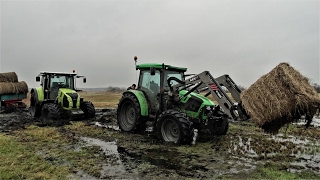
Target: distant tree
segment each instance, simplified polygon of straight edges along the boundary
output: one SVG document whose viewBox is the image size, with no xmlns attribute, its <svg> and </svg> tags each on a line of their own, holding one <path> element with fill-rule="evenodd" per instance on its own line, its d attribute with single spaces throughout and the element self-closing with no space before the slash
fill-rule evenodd
<svg viewBox="0 0 320 180">
<path fill-rule="evenodd" d="M 126 88 L 120 87 L 116 87 L 110 86 L 108 87 L 107 87 L 106 91 L 109 92 L 123 92 L 127 89 Z"/>
</svg>

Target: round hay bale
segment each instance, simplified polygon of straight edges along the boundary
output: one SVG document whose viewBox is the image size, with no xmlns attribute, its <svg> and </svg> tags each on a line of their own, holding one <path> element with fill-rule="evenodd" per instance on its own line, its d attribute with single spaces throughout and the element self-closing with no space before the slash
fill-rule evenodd
<svg viewBox="0 0 320 180">
<path fill-rule="evenodd" d="M 18 93 L 27 93 L 28 91 L 28 86 L 26 82 L 24 81 L 20 81 L 22 82 L 14 83 L 14 84 L 16 88 Z"/>
<path fill-rule="evenodd" d="M 17 93 L 17 90 L 14 84 L 15 83 L 9 82 L 0 82 L 0 94 L 8 94 Z"/>
<path fill-rule="evenodd" d="M 6 73 L 0 73 L 0 82 L 18 82 L 18 77 L 16 73 L 14 72 L 8 72 Z"/>
<path fill-rule="evenodd" d="M 310 85 L 309 80 L 297 71 L 287 63 L 281 63 L 268 73 L 269 74 L 264 75 L 247 89 L 242 92 L 240 97 L 244 108 L 255 123 L 267 132 L 276 133 L 283 126 L 298 119 L 303 115 L 308 115 L 312 117 L 316 112 L 317 106 L 320 102 L 320 97 L 313 87 Z"/>
<path fill-rule="evenodd" d="M 28 88 L 27 84 L 23 81 L 14 83 L 10 82 L 0 82 L 0 94 L 11 94 L 22 93 L 26 93 L 28 92 Z"/>
</svg>

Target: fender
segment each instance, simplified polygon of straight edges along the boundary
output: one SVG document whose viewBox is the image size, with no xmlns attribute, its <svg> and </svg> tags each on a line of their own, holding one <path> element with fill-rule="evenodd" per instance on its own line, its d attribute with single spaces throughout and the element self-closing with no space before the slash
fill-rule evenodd
<svg viewBox="0 0 320 180">
<path fill-rule="evenodd" d="M 145 96 L 142 91 L 136 90 L 129 90 L 124 93 L 133 93 L 136 97 L 137 98 L 140 105 L 141 112 L 141 116 L 148 116 L 149 107 L 148 106 L 148 102 Z"/>
<path fill-rule="evenodd" d="M 35 103 L 36 105 L 40 105 L 44 100 L 44 92 L 42 86 L 41 86 L 39 87 L 38 87 L 31 89 L 30 93 L 33 93 L 34 91 L 35 95 Z"/>
</svg>

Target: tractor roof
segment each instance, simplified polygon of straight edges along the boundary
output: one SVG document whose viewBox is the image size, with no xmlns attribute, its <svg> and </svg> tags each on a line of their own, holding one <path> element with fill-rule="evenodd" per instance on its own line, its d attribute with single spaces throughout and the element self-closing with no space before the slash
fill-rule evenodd
<svg viewBox="0 0 320 180">
<path fill-rule="evenodd" d="M 144 63 L 146 64 L 142 64 L 136 65 L 136 69 L 151 69 L 149 68 L 154 67 L 159 70 L 160 68 L 161 70 L 164 65 L 167 70 L 171 70 L 185 72 L 187 71 L 187 68 L 179 67 L 177 67 L 165 64 L 151 63 Z"/>
<path fill-rule="evenodd" d="M 44 71 L 40 72 L 40 75 L 52 74 L 53 75 L 64 75 L 75 76 L 78 74 L 76 73 L 59 72 L 53 72 Z"/>
</svg>

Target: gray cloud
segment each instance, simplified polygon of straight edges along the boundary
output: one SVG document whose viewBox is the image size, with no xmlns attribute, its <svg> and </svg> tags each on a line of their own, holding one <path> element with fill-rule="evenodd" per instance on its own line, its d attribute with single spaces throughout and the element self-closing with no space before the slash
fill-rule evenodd
<svg viewBox="0 0 320 180">
<path fill-rule="evenodd" d="M 319 0 L 298 0 L 294 1 L 278 0 L 257 1 L 251 0 L 236 1 L 232 0 L 220 1 L 203 0 L 199 1 L 137 1 L 11 1 L 1 0 L 1 51 L 0 72 L 16 71 L 20 79 L 27 82 L 30 87 L 36 86 L 35 77 L 39 71 L 71 71 L 75 69 L 80 74 L 87 76 L 88 82 L 80 87 L 100 87 L 115 86 L 126 87 L 137 80 L 134 65 L 133 56 L 138 55 L 138 63 L 154 62 L 171 64 L 177 66 L 188 67 L 188 73 L 199 73 L 205 70 L 209 70 L 213 76 L 217 77 L 223 74 L 229 74 L 240 85 L 249 86 L 281 62 L 288 62 L 295 68 L 314 82 L 320 84 L 319 43 Z"/>
</svg>

